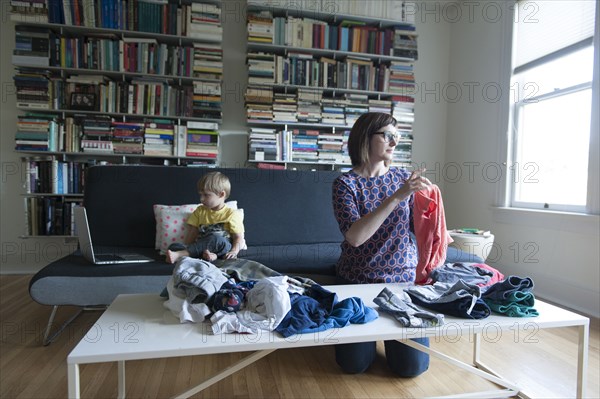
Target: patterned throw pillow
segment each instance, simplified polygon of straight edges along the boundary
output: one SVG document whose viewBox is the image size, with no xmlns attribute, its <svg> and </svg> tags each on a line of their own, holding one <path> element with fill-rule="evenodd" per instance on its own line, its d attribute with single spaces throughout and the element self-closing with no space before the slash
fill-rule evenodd
<svg viewBox="0 0 600 399">
<path fill-rule="evenodd" d="M 159 250 L 161 254 L 165 254 L 170 244 L 178 242 L 183 243 L 186 232 L 189 227 L 186 222 L 191 213 L 200 205 L 196 204 L 175 205 L 171 206 L 157 204 L 153 206 L 156 222 L 156 226 L 155 249 Z M 228 201 L 225 205 L 233 209 L 237 209 L 237 201 Z M 239 210 L 242 214 L 243 218 L 243 211 Z"/>
</svg>

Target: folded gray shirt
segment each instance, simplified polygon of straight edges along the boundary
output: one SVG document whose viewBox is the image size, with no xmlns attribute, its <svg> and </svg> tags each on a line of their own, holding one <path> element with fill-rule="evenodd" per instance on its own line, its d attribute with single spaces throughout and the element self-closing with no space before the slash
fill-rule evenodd
<svg viewBox="0 0 600 399">
<path fill-rule="evenodd" d="M 423 328 L 439 326 L 444 324 L 444 316 L 441 314 L 435 314 L 422 309 L 413 303 L 409 295 L 402 291 L 397 294 L 385 287 L 373 301 L 385 312 L 392 314 L 404 327 L 418 327 Z"/>
</svg>

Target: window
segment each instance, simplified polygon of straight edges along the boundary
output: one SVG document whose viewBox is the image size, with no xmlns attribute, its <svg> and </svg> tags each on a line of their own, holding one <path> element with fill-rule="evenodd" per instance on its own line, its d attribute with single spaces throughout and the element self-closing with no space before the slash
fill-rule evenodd
<svg viewBox="0 0 600 399">
<path fill-rule="evenodd" d="M 597 212 L 590 203 L 590 192 L 594 192 L 593 180 L 598 178 L 598 172 L 593 170 L 595 163 L 590 161 L 598 158 L 598 148 L 591 143 L 597 143 L 598 128 L 592 125 L 592 105 L 594 73 L 594 59 L 595 1 L 586 0 L 566 1 L 517 1 L 513 23 L 513 58 L 511 119 L 512 123 L 509 157 L 509 199 L 511 207 L 543 209 L 589 213 Z"/>
</svg>

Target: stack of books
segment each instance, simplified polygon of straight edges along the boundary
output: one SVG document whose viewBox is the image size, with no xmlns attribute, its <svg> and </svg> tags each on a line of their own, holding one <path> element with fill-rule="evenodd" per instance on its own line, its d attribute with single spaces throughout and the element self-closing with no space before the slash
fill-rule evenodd
<svg viewBox="0 0 600 399">
<path fill-rule="evenodd" d="M 31 26 L 15 25 L 15 47 L 12 58 L 13 64 L 26 66 L 45 67 L 49 66 L 49 29 Z"/>
<path fill-rule="evenodd" d="M 59 126 L 55 119 L 55 115 L 28 113 L 26 115 L 18 116 L 17 127 L 17 131 L 15 135 L 15 149 L 23 151 L 59 151 L 58 140 L 58 132 Z"/>
<path fill-rule="evenodd" d="M 248 12 L 247 23 L 248 42 L 263 43 L 273 43 L 274 35 L 273 17 L 271 11 L 262 11 L 258 12 Z"/>
<path fill-rule="evenodd" d="M 321 131 L 318 137 L 318 161 L 325 163 L 339 163 L 337 164 L 345 163 L 347 160 L 343 152 L 344 140 L 344 136 L 343 132 L 339 132 L 335 133 L 331 132 L 327 133 Z"/>
<path fill-rule="evenodd" d="M 115 154 L 133 154 L 140 155 L 144 153 L 144 128 L 145 126 L 143 122 L 112 122 L 113 136 L 113 150 Z"/>
<path fill-rule="evenodd" d="M 277 132 L 276 129 L 267 128 L 251 127 L 250 130 L 248 143 L 249 159 L 255 161 L 281 161 L 285 159 L 283 155 L 282 146 L 282 132 Z"/>
<path fill-rule="evenodd" d="M 189 20 L 187 21 L 186 32 L 188 37 L 213 41 L 222 42 L 221 10 L 220 7 L 214 4 L 192 2 L 191 7 L 191 12 L 189 15 Z"/>
<path fill-rule="evenodd" d="M 51 109 L 51 97 L 49 91 L 49 72 L 26 68 L 18 68 L 17 74 L 13 77 L 16 90 L 17 107 L 21 108 L 36 109 Z"/>
<path fill-rule="evenodd" d="M 340 97 L 324 97 L 321 99 L 322 109 L 322 123 L 326 124 L 341 125 L 346 125 L 345 114 L 345 99 Z"/>
<path fill-rule="evenodd" d="M 145 121 L 144 138 L 144 155 L 165 156 L 173 156 L 174 127 L 174 123 L 172 120 L 164 119 L 151 119 Z"/>
<path fill-rule="evenodd" d="M 273 100 L 274 96 L 273 89 L 268 87 L 256 87 L 248 86 L 246 92 L 246 100 L 247 118 L 249 122 L 258 122 L 273 121 Z"/>
<path fill-rule="evenodd" d="M 222 55 L 223 51 L 220 45 L 205 43 L 194 43 L 193 60 L 193 76 L 196 78 L 212 79 L 221 80 L 223 73 Z"/>
<path fill-rule="evenodd" d="M 273 121 L 281 123 L 290 123 L 297 122 L 297 108 L 296 95 L 291 93 L 274 93 L 273 112 Z"/>
<path fill-rule="evenodd" d="M 16 21 L 27 22 L 48 23 L 48 7 L 47 0 L 10 0 L 11 11 L 11 18 Z"/>
<path fill-rule="evenodd" d="M 275 56 L 276 55 L 262 52 L 251 52 L 247 54 L 248 76 L 248 84 L 273 84 L 275 81 Z"/>
<path fill-rule="evenodd" d="M 319 132 L 318 130 L 302 129 L 292 129 L 291 152 L 292 161 L 307 162 L 318 162 L 318 151 L 319 149 L 318 144 Z"/>
<path fill-rule="evenodd" d="M 392 110 L 392 101 L 388 100 L 369 99 L 368 104 L 369 112 L 378 112 L 382 113 L 391 114 Z"/>
<path fill-rule="evenodd" d="M 216 160 L 218 155 L 218 144 L 219 140 L 218 125 L 211 122 L 187 121 L 186 138 L 186 147 L 185 156 L 190 157 L 209 158 L 207 159 Z"/>
<path fill-rule="evenodd" d="M 414 121 L 414 97 L 410 96 L 392 96 L 392 116 L 398 121 L 403 121 L 412 126 L 412 124 Z"/>
<path fill-rule="evenodd" d="M 393 45 L 390 56 L 406 58 L 412 60 L 418 60 L 417 39 L 417 35 L 415 31 L 415 26 L 406 24 L 398 27 L 394 29 Z"/>
<path fill-rule="evenodd" d="M 113 154 L 112 131 L 112 120 L 108 117 L 89 117 L 85 116 L 81 121 L 83 136 L 81 143 L 81 147 L 84 152 L 98 153 Z"/>
<path fill-rule="evenodd" d="M 193 116 L 214 119 L 221 119 L 222 112 L 221 103 L 221 83 L 203 82 L 194 82 L 193 87 Z"/>
<path fill-rule="evenodd" d="M 413 68 L 413 63 L 411 62 L 392 61 L 390 66 L 389 89 L 390 93 L 397 93 L 403 95 L 410 95 L 415 93 L 415 82 Z"/>
<path fill-rule="evenodd" d="M 299 88 L 297 94 L 297 105 L 298 121 L 308 123 L 317 123 L 321 122 L 322 118 L 321 106 L 322 92 L 321 90 L 313 89 L 307 89 Z"/>
<path fill-rule="evenodd" d="M 364 94 L 346 93 L 345 96 L 345 117 L 347 126 L 352 126 L 357 119 L 364 113 L 369 112 L 368 95 Z"/>
</svg>

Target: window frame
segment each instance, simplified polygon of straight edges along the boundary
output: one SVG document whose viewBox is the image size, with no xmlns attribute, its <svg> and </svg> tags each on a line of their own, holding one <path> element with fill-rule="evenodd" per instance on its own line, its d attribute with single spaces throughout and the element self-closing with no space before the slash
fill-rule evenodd
<svg viewBox="0 0 600 399">
<path fill-rule="evenodd" d="M 515 68 L 512 62 L 508 71 L 508 79 L 511 85 L 511 90 L 516 87 L 516 91 L 511 98 L 508 107 L 508 115 L 509 126 L 506 139 L 506 150 L 507 170 L 504 193 L 500 202 L 502 207 L 510 209 L 528 209 L 532 211 L 551 212 L 567 212 L 579 214 L 600 214 L 600 208 L 598 196 L 600 184 L 596 181 L 600 174 L 597 169 L 598 161 L 600 156 L 597 144 L 599 140 L 598 125 L 598 68 L 600 68 L 599 55 L 600 50 L 599 41 L 599 25 L 600 5 L 597 4 L 595 13 L 594 36 L 546 55 Z M 517 190 L 515 181 L 522 172 L 516 162 L 518 149 L 520 115 L 524 106 L 534 101 L 544 100 L 566 95 L 591 88 L 592 99 L 590 127 L 587 192 L 586 204 L 582 206 L 571 204 L 548 204 L 533 202 L 517 201 L 515 197 Z M 593 49 L 593 74 L 592 81 L 577 84 L 531 97 L 524 96 L 521 76 L 528 70 L 551 62 L 569 55 L 591 45 Z M 506 22 L 511 26 L 506 30 L 513 40 L 509 40 L 508 55 L 510 60 L 516 44 L 516 36 L 513 22 L 514 19 Z M 517 1 L 514 1 L 513 13 L 517 6 Z"/>
</svg>

